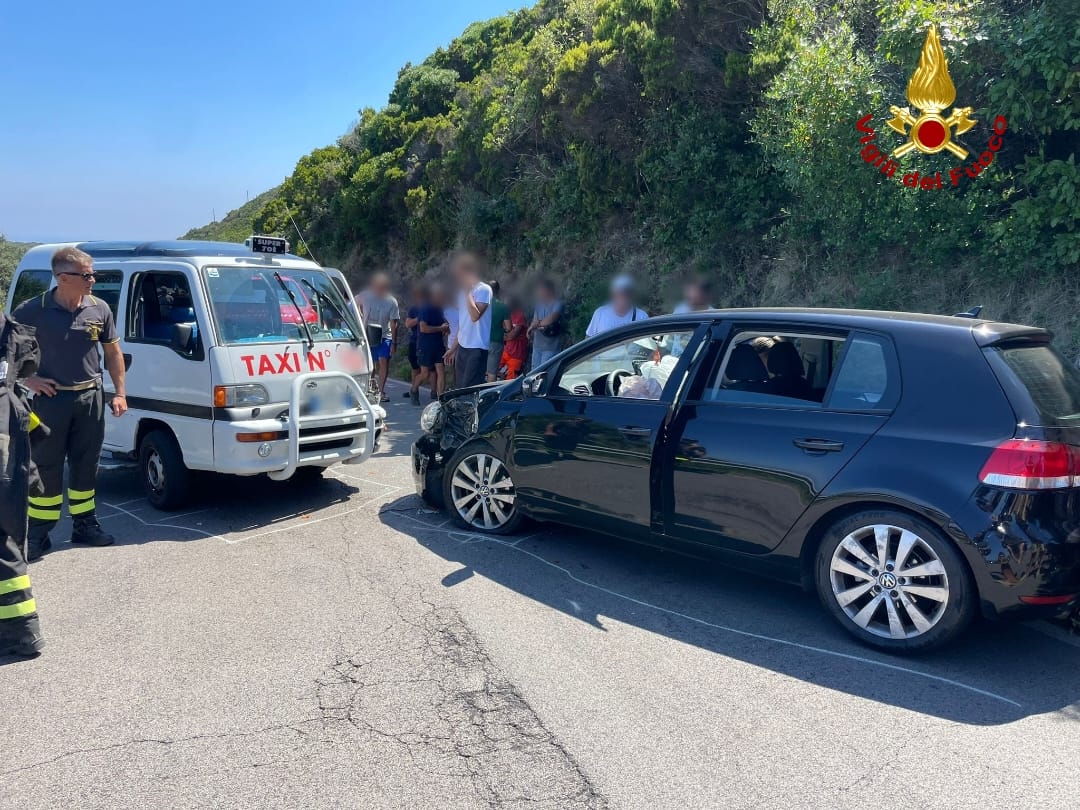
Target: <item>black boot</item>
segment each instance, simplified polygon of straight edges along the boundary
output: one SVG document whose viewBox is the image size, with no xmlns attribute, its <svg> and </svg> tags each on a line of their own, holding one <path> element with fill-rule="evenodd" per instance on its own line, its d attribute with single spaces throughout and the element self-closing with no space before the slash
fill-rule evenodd
<svg viewBox="0 0 1080 810">
<path fill-rule="evenodd" d="M 71 544 L 84 544 L 94 546 L 106 546 L 111 545 L 115 542 L 115 538 L 103 530 L 95 517 L 91 516 L 74 520 Z"/>
<path fill-rule="evenodd" d="M 40 628 L 39 619 L 35 614 L 24 618 L 0 621 L 0 656 L 34 657 L 40 653 L 46 644 Z"/>
<path fill-rule="evenodd" d="M 36 538 L 32 537 L 27 540 L 27 562 L 33 562 L 41 559 L 52 547 L 52 542 L 47 534 L 42 537 Z"/>
</svg>

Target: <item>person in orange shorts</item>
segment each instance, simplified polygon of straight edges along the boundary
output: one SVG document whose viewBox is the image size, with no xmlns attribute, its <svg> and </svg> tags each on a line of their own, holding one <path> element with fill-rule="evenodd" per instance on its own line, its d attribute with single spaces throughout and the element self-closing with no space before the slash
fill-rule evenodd
<svg viewBox="0 0 1080 810">
<path fill-rule="evenodd" d="M 500 365 L 506 367 L 506 379 L 511 380 L 516 378 L 520 373 L 528 353 L 529 338 L 527 333 L 528 321 L 520 301 L 516 297 L 512 297 L 509 302 L 509 317 L 503 322 L 504 336 L 504 346 Z"/>
</svg>

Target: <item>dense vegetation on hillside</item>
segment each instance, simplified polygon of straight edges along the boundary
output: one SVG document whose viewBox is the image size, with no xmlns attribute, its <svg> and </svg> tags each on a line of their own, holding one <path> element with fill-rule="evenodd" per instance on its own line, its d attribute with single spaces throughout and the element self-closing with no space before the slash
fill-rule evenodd
<svg viewBox="0 0 1080 810">
<path fill-rule="evenodd" d="M 1044 0 L 543 0 L 534 7 L 474 25 L 419 65 L 405 65 L 384 109 L 362 111 L 357 127 L 337 143 L 307 154 L 253 221 L 258 230 L 296 237 L 285 211 L 290 210 L 317 256 L 356 273 L 383 266 L 407 275 L 433 267 L 454 247 L 481 248 L 503 275 L 552 272 L 564 278 L 580 323 L 614 270 L 632 270 L 653 280 L 656 297 L 664 279 L 686 271 L 708 271 L 718 280 L 719 304 L 819 304 L 956 311 L 981 302 L 991 316 L 1045 323 L 1057 329 L 1071 349 L 1080 345 L 1074 272 L 1080 259 L 1080 4 Z M 950 154 L 906 154 L 892 179 L 863 160 L 856 122 L 866 116 L 883 155 L 905 140 L 886 126 L 890 105 L 907 106 L 906 89 L 931 22 L 938 24 L 959 106 L 972 106 L 975 126 L 959 139 L 973 152 L 963 161 Z M 990 165 L 952 188 L 948 171 L 980 159 L 999 116 L 1006 118 L 1003 145 Z M 945 177 L 942 189 L 905 188 L 899 179 L 911 172 Z"/>
<path fill-rule="evenodd" d="M 254 219 L 264 207 L 274 200 L 279 190 L 275 188 L 261 194 L 250 200 L 241 207 L 229 212 L 222 220 L 190 230 L 180 238 L 191 240 L 207 240 L 240 243 L 256 232 L 254 228 Z"/>
<path fill-rule="evenodd" d="M 0 307 L 6 301 L 7 293 L 14 271 L 22 257 L 29 248 L 33 246 L 33 243 L 10 242 L 0 233 Z"/>
</svg>

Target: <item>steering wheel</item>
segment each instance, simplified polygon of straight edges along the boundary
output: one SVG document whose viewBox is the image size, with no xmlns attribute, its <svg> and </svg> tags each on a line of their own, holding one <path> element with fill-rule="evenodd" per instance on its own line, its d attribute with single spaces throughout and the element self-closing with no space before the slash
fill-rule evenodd
<svg viewBox="0 0 1080 810">
<path fill-rule="evenodd" d="M 606 394 L 610 397 L 616 397 L 618 394 L 618 390 L 623 380 L 628 377 L 634 376 L 634 372 L 623 369 L 616 369 L 609 374 L 606 380 Z"/>
</svg>

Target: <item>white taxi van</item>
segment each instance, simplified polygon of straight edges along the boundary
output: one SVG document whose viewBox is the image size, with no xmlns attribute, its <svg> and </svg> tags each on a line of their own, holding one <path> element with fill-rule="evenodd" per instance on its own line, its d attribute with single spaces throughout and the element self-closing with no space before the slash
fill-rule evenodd
<svg viewBox="0 0 1080 810">
<path fill-rule="evenodd" d="M 372 362 L 366 335 L 346 280 L 340 272 L 288 253 L 286 240 L 254 236 L 244 244 L 190 241 L 69 243 L 37 246 L 28 251 L 16 269 L 6 307 L 9 314 L 23 301 L 47 292 L 54 283 L 49 264 L 55 250 L 72 245 L 92 255 L 97 279 L 92 293 L 112 308 L 128 370 L 126 384 L 129 413 L 120 418 L 107 417 L 103 455 L 136 464 L 149 502 L 162 509 L 178 509 L 190 496 L 193 470 L 243 475 L 265 474 L 274 480 L 316 478 L 333 463 L 357 464 L 373 454 L 386 413 L 367 398 Z M 105 374 L 106 398 L 112 383 Z"/>
</svg>

